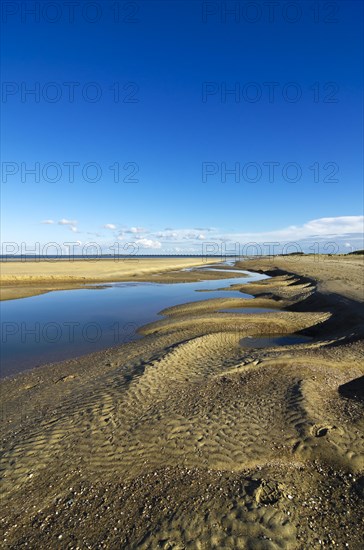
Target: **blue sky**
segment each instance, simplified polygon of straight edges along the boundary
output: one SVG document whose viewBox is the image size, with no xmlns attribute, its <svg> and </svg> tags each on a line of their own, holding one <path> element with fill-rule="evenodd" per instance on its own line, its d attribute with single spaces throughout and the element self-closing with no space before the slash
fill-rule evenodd
<svg viewBox="0 0 364 550">
<path fill-rule="evenodd" d="M 362 248 L 363 210 L 363 124 L 362 101 L 363 79 L 363 4 L 359 2 L 304 2 L 280 2 L 271 13 L 266 2 L 201 2 L 197 1 L 79 2 L 71 15 L 66 2 L 10 2 L 3 13 L 2 62 L 2 240 L 31 248 L 55 241 L 66 252 L 68 242 L 80 243 L 73 249 L 79 253 L 88 242 L 94 242 L 106 253 L 117 242 L 122 252 L 127 242 L 135 242 L 139 252 L 198 252 L 211 241 L 222 247 L 228 243 L 299 242 L 305 250 L 315 243 L 337 242 L 338 251 Z M 38 4 L 41 11 L 35 15 L 25 12 L 24 4 L 31 8 Z M 235 6 L 239 13 L 223 13 Z"/>
</svg>

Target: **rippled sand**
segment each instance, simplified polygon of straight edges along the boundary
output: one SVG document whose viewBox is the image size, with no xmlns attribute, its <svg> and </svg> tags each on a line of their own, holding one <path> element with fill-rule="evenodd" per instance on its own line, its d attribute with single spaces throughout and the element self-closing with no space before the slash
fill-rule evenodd
<svg viewBox="0 0 364 550">
<path fill-rule="evenodd" d="M 73 548 L 254 549 L 361 548 L 364 486 L 363 359 L 364 318 L 360 290 L 360 270 L 342 262 L 331 284 L 326 265 L 314 274 L 310 258 L 293 267 L 265 265 L 265 260 L 250 262 L 250 269 L 268 270 L 273 278 L 246 285 L 232 285 L 256 296 L 253 300 L 221 298 L 177 306 L 164 311 L 165 319 L 141 328 L 144 338 L 137 342 L 17 376 L 4 382 L 2 522 L 6 548 L 21 548 L 26 541 L 31 548 Z M 246 349 L 241 344 L 242 337 L 298 333 L 313 337 L 310 342 L 293 346 Z M 234 308 L 254 307 L 280 310 L 250 315 L 233 313 Z M 355 277 L 348 297 L 338 291 L 352 271 Z M 222 308 L 231 308 L 232 313 L 219 313 Z"/>
</svg>

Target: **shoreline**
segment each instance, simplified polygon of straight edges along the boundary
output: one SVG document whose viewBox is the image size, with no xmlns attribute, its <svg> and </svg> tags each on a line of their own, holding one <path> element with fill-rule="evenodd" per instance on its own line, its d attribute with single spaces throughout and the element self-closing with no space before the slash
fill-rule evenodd
<svg viewBox="0 0 364 550">
<path fill-rule="evenodd" d="M 359 522 L 363 512 L 362 483 L 364 468 L 362 366 L 364 333 L 360 269 L 337 261 L 318 266 L 305 259 L 293 266 L 286 259 L 269 262 L 261 259 L 237 264 L 237 268 L 268 273 L 272 278 L 231 287 L 256 296 L 250 299 L 228 297 L 188 303 L 162 310 L 165 319 L 140 327 L 141 340 L 74 359 L 21 373 L 3 382 L 4 408 L 2 469 L 5 473 L 3 504 L 9 548 L 18 546 L 20 539 L 44 549 L 63 532 L 62 545 L 99 545 L 100 524 L 106 546 L 153 548 L 170 541 L 185 547 L 197 531 L 204 544 L 211 546 L 211 533 L 219 541 L 219 522 L 233 513 L 228 523 L 232 535 L 250 541 L 265 533 L 277 546 L 302 549 L 317 546 L 319 538 L 340 547 L 360 547 Z M 310 343 L 247 349 L 240 346 L 241 338 L 258 333 L 298 333 L 312 336 Z M 248 316 L 218 312 L 223 307 L 267 307 L 281 310 Z M 99 506 L 107 491 L 109 508 L 102 513 Z M 149 514 L 139 510 L 145 506 L 151 504 Z M 193 536 L 189 527 L 194 520 Z M 44 525 L 36 531 L 33 525 Z"/>
</svg>

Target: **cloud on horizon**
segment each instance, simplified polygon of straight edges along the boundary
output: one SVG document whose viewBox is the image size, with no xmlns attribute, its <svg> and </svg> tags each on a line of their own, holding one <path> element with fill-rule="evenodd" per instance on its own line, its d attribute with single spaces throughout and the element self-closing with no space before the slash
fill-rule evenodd
<svg viewBox="0 0 364 550">
<path fill-rule="evenodd" d="M 353 234 L 363 233 L 364 229 L 364 216 L 344 216 L 340 217 L 328 217 L 311 220 L 300 226 L 289 226 L 285 228 L 266 232 L 238 233 L 232 233 L 224 234 L 224 238 L 233 241 L 237 240 L 245 242 L 254 241 L 254 242 L 275 241 L 294 241 L 306 239 L 325 238 L 335 238 L 344 237 Z"/>
<path fill-rule="evenodd" d="M 128 229 L 124 229 L 125 234 L 126 233 L 135 234 L 142 234 L 147 232 L 147 230 L 141 227 L 132 227 Z"/>
<path fill-rule="evenodd" d="M 59 223 L 57 224 L 62 225 L 66 225 L 75 226 L 77 225 L 77 221 L 75 220 L 70 220 L 63 218 L 57 222 Z"/>
<path fill-rule="evenodd" d="M 135 240 L 135 243 L 138 247 L 146 249 L 159 249 L 162 247 L 162 243 L 156 240 L 155 240 L 143 238 Z"/>
<path fill-rule="evenodd" d="M 364 216 L 339 216 L 337 217 L 326 217 L 310 220 L 301 225 L 294 225 L 263 232 L 226 232 L 220 229 L 208 228 L 194 228 L 174 229 L 170 228 L 157 231 L 149 231 L 142 227 L 134 226 L 117 230 L 116 224 L 109 223 L 102 226 L 106 229 L 115 231 L 114 236 L 116 240 L 125 244 L 133 242 L 140 250 L 147 249 L 154 249 L 170 253 L 197 252 L 204 243 L 216 243 L 221 246 L 230 243 L 244 245 L 251 243 L 263 244 L 268 243 L 283 246 L 287 243 L 300 243 L 303 249 L 309 251 L 314 242 L 333 242 L 338 245 L 337 249 L 362 248 L 362 244 L 364 228 Z M 41 221 L 42 224 L 56 224 L 68 227 L 73 233 L 78 233 L 77 221 L 63 218 L 57 222 L 51 219 Z M 101 235 L 90 232 L 86 233 L 100 237 L 99 245 L 105 249 L 112 244 L 109 238 L 101 240 Z"/>
<path fill-rule="evenodd" d="M 41 224 L 46 225 L 53 225 L 57 223 L 59 225 L 68 227 L 69 230 L 75 233 L 79 233 L 77 226 L 78 223 L 77 220 L 69 220 L 65 218 L 63 218 L 56 222 L 52 219 L 47 219 L 40 222 Z"/>
</svg>

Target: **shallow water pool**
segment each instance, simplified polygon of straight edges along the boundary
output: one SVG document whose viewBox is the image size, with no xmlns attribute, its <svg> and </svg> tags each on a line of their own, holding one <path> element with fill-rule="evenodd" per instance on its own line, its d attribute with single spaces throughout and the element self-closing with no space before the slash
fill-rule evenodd
<svg viewBox="0 0 364 550">
<path fill-rule="evenodd" d="M 240 340 L 240 344 L 242 347 L 250 349 L 255 348 L 266 348 L 270 347 L 283 346 L 307 343 L 312 341 L 312 337 L 301 335 L 297 335 L 293 334 L 289 335 L 285 334 L 273 334 L 261 336 L 247 337 Z"/>
<path fill-rule="evenodd" d="M 190 283 L 163 284 L 159 283 L 130 282 L 98 284 L 90 288 L 56 291 L 32 297 L 0 302 L 2 343 L 1 350 L 1 377 L 8 376 L 36 366 L 68 359 L 134 340 L 140 337 L 136 332 L 137 328 L 147 323 L 160 319 L 158 312 L 166 308 L 183 303 L 225 296 L 251 298 L 253 296 L 236 291 L 228 291 L 216 290 L 222 286 L 228 287 L 232 284 L 245 283 L 268 278 L 262 274 L 248 273 L 248 277 L 212 280 Z M 200 290 L 210 290 L 206 293 L 196 292 Z"/>
</svg>

